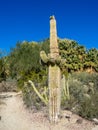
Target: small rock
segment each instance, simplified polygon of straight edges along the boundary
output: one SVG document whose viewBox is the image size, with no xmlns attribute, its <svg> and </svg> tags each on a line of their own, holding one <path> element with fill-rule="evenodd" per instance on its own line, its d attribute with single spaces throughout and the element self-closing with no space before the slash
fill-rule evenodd
<svg viewBox="0 0 98 130">
<path fill-rule="evenodd" d="M 94 118 L 92 119 L 97 126 L 98 124 L 98 119 Z"/>
<path fill-rule="evenodd" d="M 63 118 L 63 115 L 58 115 L 58 118 L 61 119 Z"/>
<path fill-rule="evenodd" d="M 67 120 L 70 121 L 71 116 L 69 115 L 65 115 L 65 118 L 69 119 Z"/>
<path fill-rule="evenodd" d="M 83 120 L 84 119 L 77 119 L 76 122 L 78 124 L 82 124 Z"/>
</svg>

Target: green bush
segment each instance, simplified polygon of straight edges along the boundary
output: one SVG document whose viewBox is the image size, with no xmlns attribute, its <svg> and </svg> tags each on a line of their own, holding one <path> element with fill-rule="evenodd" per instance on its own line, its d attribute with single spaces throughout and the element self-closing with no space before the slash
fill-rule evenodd
<svg viewBox="0 0 98 130">
<path fill-rule="evenodd" d="M 70 78 L 69 82 L 69 86 L 70 98 L 71 99 L 67 100 L 62 99 L 62 108 L 71 110 L 72 111 L 80 115 L 85 118 L 90 119 L 94 118 L 98 118 L 98 74 L 95 73 L 91 74 L 84 72 L 82 73 L 73 73 Z"/>
<path fill-rule="evenodd" d="M 25 103 L 27 107 L 32 108 L 32 106 L 36 108 L 37 109 L 41 109 L 44 105 L 45 107 L 45 105 L 34 90 L 32 86 L 28 83 L 25 83 L 23 89 L 22 90 L 23 94 L 23 98 L 24 102 Z M 40 93 L 41 97 L 42 95 L 46 101 L 45 97 L 46 98 L 47 98 L 46 95 L 48 95 L 46 90 L 44 89 L 47 87 L 42 87 L 41 84 L 37 84 L 36 86 L 34 85 L 39 93 Z M 44 93 L 45 91 L 45 95 Z"/>
<path fill-rule="evenodd" d="M 40 94 L 44 96 L 45 87 L 45 85 L 47 89 L 47 72 L 46 70 L 42 70 L 38 73 L 37 73 L 33 71 L 29 73 L 31 74 L 25 75 L 27 74 L 23 74 L 22 77 L 19 78 L 18 83 L 18 87 L 21 91 L 22 89 L 23 94 L 23 98 L 24 102 L 25 103 L 27 107 L 32 108 L 30 107 L 35 106 L 37 110 L 38 109 L 43 108 L 41 107 L 45 105 L 44 104 L 35 92 L 33 88 L 28 82 L 30 80 L 33 82 L 36 88 Z"/>
</svg>

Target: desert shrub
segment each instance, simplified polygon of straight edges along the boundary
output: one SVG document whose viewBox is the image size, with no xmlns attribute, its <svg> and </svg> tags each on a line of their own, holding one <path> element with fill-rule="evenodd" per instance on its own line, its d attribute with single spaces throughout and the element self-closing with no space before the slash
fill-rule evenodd
<svg viewBox="0 0 98 130">
<path fill-rule="evenodd" d="M 93 93 L 95 94 L 90 95 L 90 99 L 84 98 L 85 99 L 81 101 L 79 105 L 79 109 L 77 113 L 83 117 L 88 119 L 97 118 L 98 118 L 98 108 L 97 110 L 98 106 L 98 92 Z"/>
<path fill-rule="evenodd" d="M 42 101 L 34 90 L 32 86 L 28 83 L 25 83 L 24 86 L 23 91 L 22 89 L 23 93 L 23 97 L 24 103 L 25 103 L 27 107 L 31 108 L 34 107 L 38 110 L 42 108 L 44 106 L 45 106 L 44 102 Z M 39 84 L 34 85 L 38 91 L 41 96 L 42 96 L 45 98 L 47 98 L 43 96 L 47 96 L 46 95 L 47 93 L 46 90 L 46 85 L 45 87 L 41 86 L 40 82 Z M 45 91 L 45 95 L 44 93 Z"/>
<path fill-rule="evenodd" d="M 69 81 L 69 85 L 70 99 L 68 100 L 63 100 L 62 98 L 62 108 L 71 110 L 72 111 L 80 115 L 85 118 L 90 119 L 94 118 L 98 118 L 98 90 L 98 74 L 95 73 L 91 74 L 84 72 L 82 73 L 76 73 L 72 74 L 70 79 Z"/>
<path fill-rule="evenodd" d="M 43 70 L 37 73 L 33 71 L 29 73 L 31 74 L 25 75 L 26 74 L 22 75 L 22 76 L 18 81 L 18 85 L 19 89 L 21 89 L 23 93 L 23 98 L 24 102 L 27 107 L 32 108 L 32 106 L 36 108 L 36 109 L 40 109 L 45 105 L 38 96 L 31 85 L 27 82 L 30 80 L 34 83 L 34 84 L 39 93 L 44 96 L 47 96 L 43 94 L 45 93 L 45 89 L 47 88 L 47 74 L 46 70 Z"/>
</svg>

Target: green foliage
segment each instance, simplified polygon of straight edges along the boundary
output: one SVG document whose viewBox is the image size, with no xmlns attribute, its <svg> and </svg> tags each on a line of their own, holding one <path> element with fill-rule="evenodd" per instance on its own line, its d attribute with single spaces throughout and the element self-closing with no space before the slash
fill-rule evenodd
<svg viewBox="0 0 98 130">
<path fill-rule="evenodd" d="M 64 97 L 62 100 L 62 108 L 65 109 L 69 109 L 74 112 L 80 115 L 85 118 L 90 119 L 94 118 L 98 118 L 98 90 L 98 74 L 95 73 L 91 74 L 84 72 L 80 73 L 74 73 L 72 74 L 70 79 L 69 81 L 69 85 L 70 99 L 68 100 L 64 100 Z"/>
<path fill-rule="evenodd" d="M 20 76 L 24 74 L 22 73 L 28 74 L 31 70 L 38 71 L 39 71 L 39 65 L 40 67 L 39 60 L 39 48 L 38 44 L 34 43 L 30 43 L 30 45 L 28 42 L 24 42 L 22 43 L 18 43 L 16 44 L 16 48 L 12 49 L 12 50 L 9 57 L 10 67 L 11 75 L 14 76 Z"/>
<path fill-rule="evenodd" d="M 10 83 L 8 85 L 7 78 L 9 78 L 9 63 L 8 63 L 8 57 L 5 55 L 5 52 L 2 51 L 0 51 L 0 83 L 1 85 L 0 85 L 0 92 L 3 92 L 3 91 L 11 91 L 16 89 L 12 89 L 12 86 L 11 85 L 9 85 Z M 15 88 L 13 84 L 13 88 Z M 10 87 L 9 87 L 10 86 Z"/>
<path fill-rule="evenodd" d="M 12 77 L 14 77 L 18 78 L 23 75 L 28 75 L 29 73 L 29 76 L 31 72 L 39 73 L 41 69 L 43 69 L 44 68 L 45 69 L 44 67 L 40 65 L 40 52 L 41 50 L 45 50 L 48 54 L 49 50 L 49 44 L 48 46 L 49 41 L 48 38 L 47 40 L 40 43 L 39 44 L 35 42 L 29 42 L 31 43 L 24 41 L 26 42 L 19 42 L 17 43 L 15 48 L 12 48 L 12 49 L 9 56 L 10 69 L 10 73 Z"/>
<path fill-rule="evenodd" d="M 23 94 L 23 97 L 24 101 L 27 105 L 28 106 L 32 106 L 32 104 L 36 106 L 37 108 L 42 104 L 43 104 L 32 88 L 29 84 L 24 84 L 30 80 L 32 80 L 33 81 L 36 87 L 40 93 L 44 96 L 46 96 L 45 94 L 43 95 L 44 89 L 46 85 L 47 87 L 47 70 L 46 66 L 42 66 L 40 63 L 40 57 L 39 55 L 41 50 L 45 50 L 48 54 L 49 50 L 49 39 L 45 40 L 40 43 L 39 44 L 35 42 L 29 42 L 31 43 L 24 41 L 26 42 L 19 42 L 17 43 L 15 48 L 12 48 L 11 52 L 10 53 L 8 58 L 9 60 L 10 75 L 12 78 L 16 78 L 18 83 L 18 88 L 22 90 Z"/>
<path fill-rule="evenodd" d="M 28 108 L 29 106 L 31 109 L 33 105 L 34 107 L 35 105 L 36 109 L 40 109 L 47 104 L 48 98 L 48 90 L 47 86 L 43 86 L 45 85 L 40 83 L 35 85 L 34 86 L 33 88 L 32 85 L 28 82 L 26 83 L 24 83 L 24 85 L 22 89 L 23 94 L 23 98 L 24 102 Z M 38 92 L 38 95 L 35 91 L 35 88 Z M 43 100 L 39 97 L 41 96 L 43 99 Z M 46 102 L 43 102 L 44 101 Z"/>
<path fill-rule="evenodd" d="M 98 108 L 97 110 L 98 106 L 98 93 L 95 93 L 93 96 L 92 94 L 90 99 L 84 99 L 84 101 L 80 102 L 79 111 L 78 109 L 78 114 L 85 118 L 90 119 L 94 118 L 98 118 Z"/>
<path fill-rule="evenodd" d="M 50 42 L 49 38 L 44 40 L 43 41 L 38 43 L 40 46 L 40 50 L 45 51 L 46 54 L 50 53 L 49 52 L 49 48 Z"/>
<path fill-rule="evenodd" d="M 65 62 L 64 69 L 65 67 L 68 71 L 69 72 L 81 71 L 85 71 L 85 70 L 89 69 L 90 73 L 91 72 L 95 71 L 98 72 L 98 50 L 94 48 L 91 49 L 87 51 L 85 47 L 80 45 L 76 42 L 72 40 L 68 40 L 64 39 L 64 40 L 59 39 L 58 41 L 59 43 L 60 54 L 62 58 L 66 59 L 66 64 Z"/>
<path fill-rule="evenodd" d="M 46 52 L 46 54 L 49 54 L 49 39 L 46 39 L 42 41 L 37 43 L 38 42 L 26 42 L 28 41 L 22 42 L 18 42 L 16 45 L 16 47 L 11 49 L 11 51 L 8 56 L 4 59 L 5 55 L 1 50 L 0 53 L 0 68 L 1 66 L 2 70 L 6 70 L 5 77 L 10 76 L 13 78 L 19 79 L 24 77 L 24 75 L 28 76 L 31 72 L 38 73 L 43 69 L 46 70 L 48 66 L 44 66 L 40 64 L 40 55 L 39 55 L 42 50 Z M 95 70 L 94 71 L 98 72 L 98 50 L 94 48 L 91 49 L 87 51 L 85 47 L 80 45 L 75 41 L 74 40 L 58 39 L 60 54 L 64 61 L 65 61 L 62 66 L 62 71 L 66 71 L 65 70 L 69 73 L 70 72 L 79 71 L 83 71 L 87 69 L 90 69 L 91 71 Z M 2 64 L 3 62 L 3 66 L 2 68 Z M 3 77 L 3 75 L 0 76 Z M 6 59 L 8 60 L 5 60 Z"/>
<path fill-rule="evenodd" d="M 7 57 L 1 57 L 0 60 L 0 82 L 4 80 L 6 80 L 6 78 L 7 78 L 9 74 L 9 70 L 8 59 Z"/>
</svg>

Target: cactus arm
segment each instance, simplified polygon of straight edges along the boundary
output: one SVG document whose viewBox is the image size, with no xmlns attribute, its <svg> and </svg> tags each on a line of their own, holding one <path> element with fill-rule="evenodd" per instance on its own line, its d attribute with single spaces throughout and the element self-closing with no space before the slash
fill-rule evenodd
<svg viewBox="0 0 98 130">
<path fill-rule="evenodd" d="M 41 51 L 40 54 L 41 60 L 45 63 L 47 63 L 49 60 L 48 56 L 46 55 L 45 51 Z"/>
<path fill-rule="evenodd" d="M 40 93 L 39 93 L 34 84 L 31 80 L 27 81 L 30 83 L 33 88 L 35 92 L 41 100 L 41 101 L 45 103 L 46 106 L 48 103 Z"/>
</svg>

